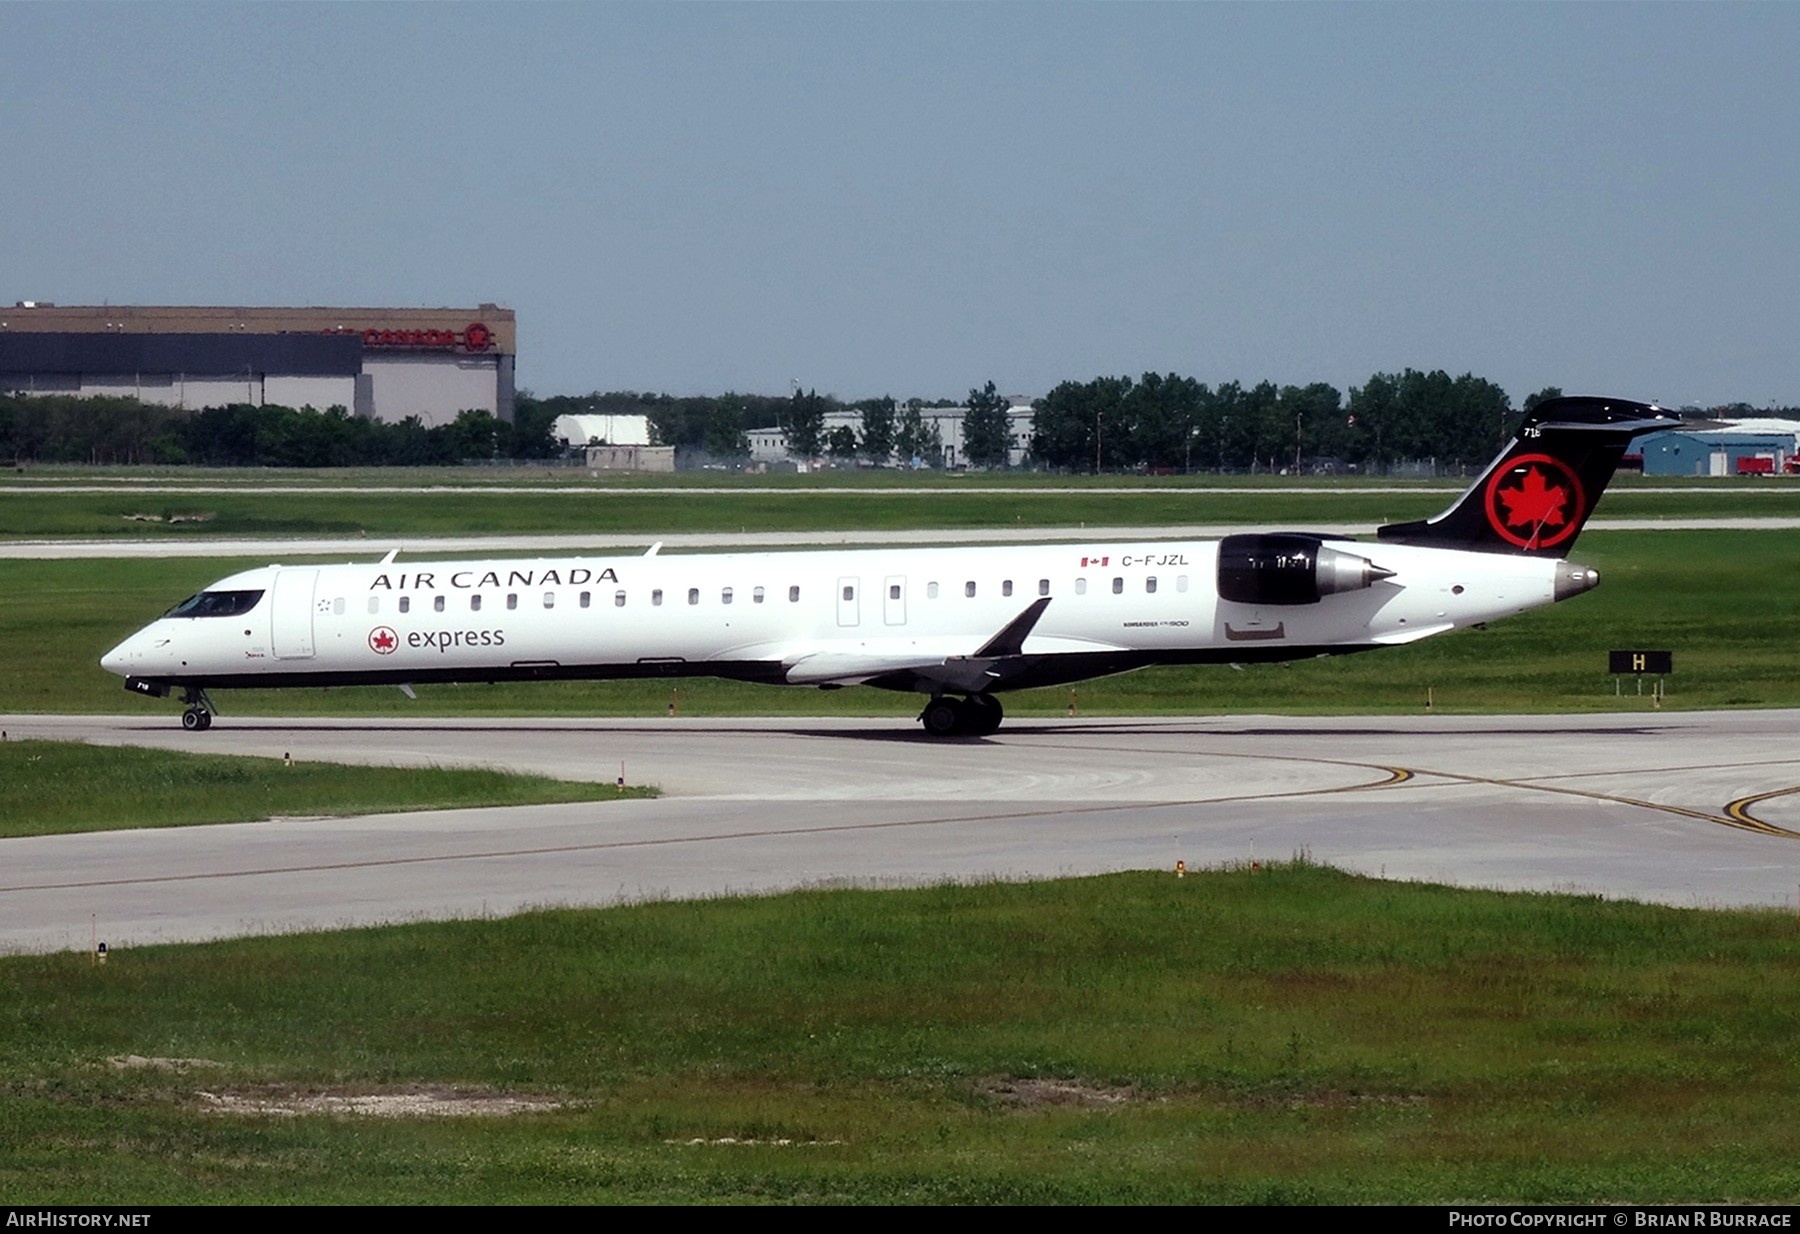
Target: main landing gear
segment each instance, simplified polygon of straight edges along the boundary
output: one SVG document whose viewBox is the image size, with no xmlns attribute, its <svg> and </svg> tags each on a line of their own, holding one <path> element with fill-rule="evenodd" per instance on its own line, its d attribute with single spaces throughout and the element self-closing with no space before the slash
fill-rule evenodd
<svg viewBox="0 0 1800 1234">
<path fill-rule="evenodd" d="M 919 717 L 927 733 L 934 737 L 967 736 L 985 736 L 997 731 L 1003 717 L 1003 708 L 998 700 L 988 694 L 975 694 L 962 699 L 943 696 L 933 697 Z"/>
</svg>

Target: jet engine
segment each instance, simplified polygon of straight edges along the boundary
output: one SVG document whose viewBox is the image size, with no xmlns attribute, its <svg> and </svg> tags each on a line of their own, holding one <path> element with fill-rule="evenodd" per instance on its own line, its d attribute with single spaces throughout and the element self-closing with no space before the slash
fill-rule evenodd
<svg viewBox="0 0 1800 1234">
<path fill-rule="evenodd" d="M 1217 591 L 1224 600 L 1257 605 L 1296 605 L 1317 603 L 1323 596 L 1365 589 L 1395 573 L 1378 566 L 1366 558 L 1325 545 L 1317 538 L 1295 534 L 1243 534 L 1224 537 L 1219 546 Z"/>
</svg>

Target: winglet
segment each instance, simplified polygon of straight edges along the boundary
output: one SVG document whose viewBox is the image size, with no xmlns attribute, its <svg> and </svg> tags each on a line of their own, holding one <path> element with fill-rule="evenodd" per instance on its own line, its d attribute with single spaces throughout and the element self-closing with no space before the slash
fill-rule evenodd
<svg viewBox="0 0 1800 1234">
<path fill-rule="evenodd" d="M 1037 600 L 1022 612 L 974 653 L 975 658 L 1017 656 L 1022 654 L 1022 645 L 1050 603 L 1049 596 Z"/>
</svg>

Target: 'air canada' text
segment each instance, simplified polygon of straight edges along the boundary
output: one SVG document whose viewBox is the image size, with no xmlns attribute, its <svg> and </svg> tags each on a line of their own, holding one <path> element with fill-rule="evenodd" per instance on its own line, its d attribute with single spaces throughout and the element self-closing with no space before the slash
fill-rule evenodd
<svg viewBox="0 0 1800 1234">
<path fill-rule="evenodd" d="M 578 585 L 619 581 L 615 570 L 609 567 L 597 571 L 584 567 L 552 567 L 540 570 L 526 569 L 476 571 L 460 570 L 448 575 L 443 587 L 460 589 Z M 392 574 L 380 573 L 371 583 L 370 590 L 435 590 L 439 587 L 437 571 Z"/>
</svg>

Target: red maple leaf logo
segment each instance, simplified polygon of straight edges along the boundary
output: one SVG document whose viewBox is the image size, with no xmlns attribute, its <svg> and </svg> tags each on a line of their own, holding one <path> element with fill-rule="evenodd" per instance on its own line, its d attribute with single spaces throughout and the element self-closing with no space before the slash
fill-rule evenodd
<svg viewBox="0 0 1800 1234">
<path fill-rule="evenodd" d="M 1540 552 L 1570 539 L 1577 533 L 1589 507 L 1580 477 L 1566 462 L 1550 454 L 1529 454 L 1513 457 L 1507 466 L 1492 472 L 1486 486 L 1484 505 L 1489 528 L 1502 540 L 1530 552 Z"/>
<path fill-rule="evenodd" d="M 389 654 L 397 649 L 397 635 L 392 629 L 385 627 L 378 627 L 371 632 L 368 638 L 368 646 L 378 654 Z"/>
<path fill-rule="evenodd" d="M 1542 472 L 1534 466 L 1529 468 L 1523 482 L 1517 487 L 1499 489 L 1497 495 L 1506 508 L 1506 521 L 1509 526 L 1560 527 L 1566 523 L 1564 509 L 1570 494 L 1566 487 L 1546 483 Z"/>
</svg>

